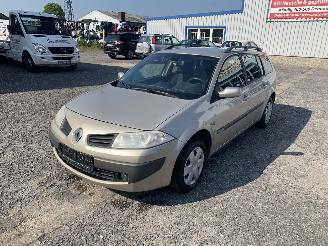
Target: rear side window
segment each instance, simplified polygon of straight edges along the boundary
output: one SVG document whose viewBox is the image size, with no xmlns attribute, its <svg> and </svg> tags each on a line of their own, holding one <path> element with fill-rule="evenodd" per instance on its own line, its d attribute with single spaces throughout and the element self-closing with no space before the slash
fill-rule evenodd
<svg viewBox="0 0 328 246">
<path fill-rule="evenodd" d="M 246 69 L 247 79 L 248 82 L 251 82 L 262 77 L 263 75 L 262 68 L 261 70 L 261 65 L 256 58 L 256 56 L 252 55 L 244 55 L 242 56 L 245 68 Z"/>
<path fill-rule="evenodd" d="M 261 56 L 261 60 L 264 68 L 265 74 L 269 74 L 273 72 L 273 68 L 271 63 L 268 57 L 266 56 Z"/>
<path fill-rule="evenodd" d="M 227 87 L 241 87 L 244 85 L 245 81 L 243 69 L 241 65 L 241 61 L 239 57 L 240 56 L 235 55 L 228 58 L 227 58 L 222 67 L 218 77 L 218 80 L 217 87 L 218 85 L 221 91 Z"/>
</svg>

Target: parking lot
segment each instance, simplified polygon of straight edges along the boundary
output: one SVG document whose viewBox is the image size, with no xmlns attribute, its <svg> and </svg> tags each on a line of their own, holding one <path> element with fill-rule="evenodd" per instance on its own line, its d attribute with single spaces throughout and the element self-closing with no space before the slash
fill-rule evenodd
<svg viewBox="0 0 328 246">
<path fill-rule="evenodd" d="M 12 63 L 0 64 L 0 127 L 1 131 L 0 152 L 0 245 L 82 245 L 105 245 L 140 244 L 163 245 L 173 244 L 185 245 L 328 245 L 328 239 L 328 115 L 328 59 L 272 57 L 278 76 L 277 100 L 271 125 L 265 130 L 252 128 L 225 147 L 210 159 L 199 186 L 191 192 L 183 195 L 177 194 L 166 188 L 150 192 L 131 194 L 114 191 L 88 183 L 68 173 L 57 161 L 52 152 L 48 137 L 48 128 L 57 111 L 68 101 L 78 95 L 114 79 L 119 71 L 125 71 L 139 60 L 126 61 L 122 59 L 112 60 L 100 51 L 82 52 L 82 62 L 74 72 L 57 69 L 43 69 L 37 73 L 27 73 L 24 68 Z"/>
</svg>

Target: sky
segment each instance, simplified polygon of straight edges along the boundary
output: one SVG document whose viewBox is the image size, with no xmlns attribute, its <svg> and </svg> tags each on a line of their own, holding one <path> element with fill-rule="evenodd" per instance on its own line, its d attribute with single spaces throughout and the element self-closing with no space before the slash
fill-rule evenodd
<svg viewBox="0 0 328 246">
<path fill-rule="evenodd" d="M 139 15 L 156 17 L 159 16 L 164 16 L 184 14 L 204 13 L 211 12 L 217 12 L 227 10 L 236 10 L 241 8 L 243 0 L 178 0 L 180 1 L 172 0 L 116 0 L 73 0 L 74 15 L 76 20 L 77 19 L 96 9 L 102 10 L 123 11 Z M 42 11 L 44 5 L 49 2 L 57 2 L 63 6 L 64 0 L 0 0 L 0 12 L 8 15 L 9 10 L 17 10 Z"/>
</svg>

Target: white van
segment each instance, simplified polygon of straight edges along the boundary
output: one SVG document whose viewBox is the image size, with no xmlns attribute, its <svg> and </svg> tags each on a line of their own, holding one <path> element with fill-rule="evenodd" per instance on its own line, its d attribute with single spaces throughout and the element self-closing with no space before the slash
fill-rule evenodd
<svg viewBox="0 0 328 246">
<path fill-rule="evenodd" d="M 28 71 L 32 72 L 36 70 L 37 66 L 64 66 L 71 70 L 75 69 L 80 59 L 80 53 L 76 42 L 70 35 L 64 26 L 55 15 L 41 13 L 22 11 L 11 11 L 9 14 L 9 23 L 8 27 L 9 35 L 9 39 L 3 47 L 1 55 L 17 61 L 22 62 Z"/>
<path fill-rule="evenodd" d="M 7 25 L 9 24 L 9 21 L 7 20 L 0 20 L 0 42 L 3 42 L 7 40 L 8 38 L 9 33 L 8 35 Z"/>
</svg>

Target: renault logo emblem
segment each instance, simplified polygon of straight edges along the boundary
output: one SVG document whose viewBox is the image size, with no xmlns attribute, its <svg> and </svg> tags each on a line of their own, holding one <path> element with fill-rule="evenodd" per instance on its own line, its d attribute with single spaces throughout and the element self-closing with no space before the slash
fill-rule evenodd
<svg viewBox="0 0 328 246">
<path fill-rule="evenodd" d="M 83 135 L 83 131 L 82 128 L 78 128 L 78 129 L 74 131 L 73 136 L 73 140 L 77 142 L 79 142 Z"/>
</svg>

